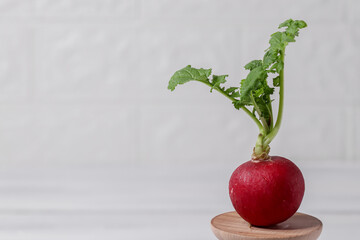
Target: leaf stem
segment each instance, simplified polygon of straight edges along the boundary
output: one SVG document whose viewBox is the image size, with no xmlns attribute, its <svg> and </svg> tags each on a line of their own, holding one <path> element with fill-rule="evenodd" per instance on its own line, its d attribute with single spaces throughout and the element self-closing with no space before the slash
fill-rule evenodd
<svg viewBox="0 0 360 240">
<path fill-rule="evenodd" d="M 247 113 L 257 125 L 259 129 L 260 133 L 264 134 L 264 128 L 260 121 L 253 115 L 251 111 L 244 106 L 242 106 L 241 109 Z M 233 102 L 237 101 L 238 100 L 230 96 L 224 91 L 218 87 L 214 87 L 213 89 L 214 89 L 229 99 Z M 209 86 L 209 87 L 213 87 L 213 85 L 208 82 L 197 80 L 195 80 L 201 82 Z"/>
<path fill-rule="evenodd" d="M 279 105 L 277 119 L 274 127 L 269 134 L 265 137 L 264 141 L 264 145 L 266 146 L 270 144 L 270 142 L 274 139 L 278 132 L 282 121 L 283 112 L 284 98 L 284 64 L 283 67 L 280 72 L 279 75 L 279 100 Z M 282 63 L 284 63 L 285 50 L 284 48 L 281 52 L 280 50 L 280 55 Z"/>
<path fill-rule="evenodd" d="M 259 117 L 259 118 L 261 121 L 265 132 L 267 133 L 269 129 L 269 127 L 267 123 L 265 118 L 263 116 L 262 118 L 262 113 L 258 105 L 255 100 L 253 95 L 251 91 L 250 94 L 250 98 L 253 104 L 254 108 L 256 111 Z"/>
<path fill-rule="evenodd" d="M 253 115 L 251 111 L 250 111 L 244 106 L 242 106 L 241 109 L 245 111 L 254 121 L 257 125 L 259 129 L 260 133 L 264 134 L 264 128 L 258 119 Z"/>
<path fill-rule="evenodd" d="M 270 127 L 269 125 L 270 130 L 272 130 L 274 125 L 273 121 L 273 117 L 272 104 L 272 103 L 269 95 L 268 97 L 268 104 L 266 105 L 268 109 L 268 110 L 270 113 Z"/>
</svg>

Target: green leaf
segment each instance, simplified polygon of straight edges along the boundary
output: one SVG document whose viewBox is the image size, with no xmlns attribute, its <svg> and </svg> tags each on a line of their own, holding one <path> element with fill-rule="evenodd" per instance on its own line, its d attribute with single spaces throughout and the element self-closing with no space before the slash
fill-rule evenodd
<svg viewBox="0 0 360 240">
<path fill-rule="evenodd" d="M 295 23 L 299 29 L 301 29 L 307 27 L 307 23 L 305 21 L 301 20 L 296 20 Z"/>
<path fill-rule="evenodd" d="M 278 28 L 289 27 L 287 28 L 295 27 L 299 29 L 301 29 L 307 27 L 307 25 L 305 21 L 301 20 L 295 20 L 295 21 L 291 19 L 289 19 L 280 24 Z"/>
<path fill-rule="evenodd" d="M 200 81 L 210 87 L 210 93 L 214 89 L 231 100 L 236 109 L 243 108 L 259 127 L 260 131 L 265 134 L 265 138 L 266 144 L 269 144 L 276 134 L 279 128 L 282 116 L 282 107 L 279 107 L 275 126 L 273 120 L 271 95 L 274 94 L 274 87 L 280 87 L 280 78 L 283 82 L 283 74 L 285 49 L 289 43 L 294 42 L 299 34 L 299 30 L 307 26 L 305 22 L 301 20 L 288 19 L 279 25 L 279 30 L 271 35 L 269 42 L 270 45 L 261 60 L 254 60 L 245 65 L 244 68 L 249 71 L 247 77 L 240 82 L 240 87 L 235 87 L 225 88 L 223 84 L 226 83 L 226 78 L 229 75 L 214 75 L 210 78 L 212 71 L 211 69 L 199 69 L 193 68 L 189 65 L 184 68 L 179 70 L 174 73 L 169 82 L 168 88 L 172 91 L 179 85 L 191 81 Z M 272 88 L 268 83 L 268 76 L 272 76 L 272 74 L 277 74 L 272 80 Z M 281 94 L 284 91 L 280 91 L 280 100 L 283 98 Z M 246 107 L 244 106 L 252 106 L 252 109 Z"/>
<path fill-rule="evenodd" d="M 179 70 L 174 73 L 169 82 L 168 87 L 171 91 L 173 91 L 177 85 L 186 83 L 193 80 L 197 81 L 208 82 L 208 78 L 211 74 L 211 69 L 207 69 L 199 68 L 201 69 L 192 68 L 190 64 L 184 68 Z"/>
<path fill-rule="evenodd" d="M 260 98 L 256 100 L 258 108 L 260 109 L 260 115 L 261 113 L 260 117 L 263 117 L 266 121 L 269 126 L 270 124 L 271 116 L 271 112 L 270 112 L 266 101 L 263 100 L 265 99 Z"/>
<path fill-rule="evenodd" d="M 226 79 L 225 78 L 229 76 L 227 75 L 213 75 L 211 83 L 213 85 L 210 90 L 211 93 L 213 89 L 216 88 L 220 88 L 220 84 L 222 84 L 226 82 Z"/>
<path fill-rule="evenodd" d="M 234 93 L 230 94 L 231 97 L 236 98 L 240 97 L 240 92 L 239 91 L 235 91 L 237 92 L 232 92 Z"/>
<path fill-rule="evenodd" d="M 273 34 L 272 33 L 270 40 L 269 39 L 270 47 L 273 51 L 275 50 L 279 50 L 284 48 L 284 44 L 282 40 L 283 39 L 282 32 L 277 32 Z"/>
<path fill-rule="evenodd" d="M 227 89 L 226 88 L 225 93 L 226 93 L 230 96 L 234 98 L 240 97 L 239 88 L 237 87 L 231 87 Z"/>
<path fill-rule="evenodd" d="M 273 123 L 271 123 L 272 118 L 271 96 L 274 92 L 274 88 L 270 87 L 267 82 L 267 77 L 269 73 L 275 73 L 279 74 L 273 79 L 273 87 L 280 87 L 280 76 L 284 67 L 283 57 L 285 49 L 290 42 L 294 42 L 299 33 L 299 29 L 306 27 L 306 23 L 303 21 L 289 19 L 279 25 L 279 28 L 285 28 L 285 30 L 281 30 L 272 34 L 269 41 L 270 47 L 266 50 L 262 60 L 254 60 L 246 64 L 244 68 L 250 71 L 246 79 L 241 81 L 240 94 L 240 102 L 236 104 L 250 105 L 254 105 L 253 112 L 255 111 L 263 125 L 271 127 Z"/>
<path fill-rule="evenodd" d="M 244 68 L 248 70 L 252 70 L 257 67 L 262 66 L 263 62 L 262 64 L 262 60 L 254 60 L 252 61 L 247 64 L 246 64 Z"/>
<path fill-rule="evenodd" d="M 235 108 L 238 110 L 242 107 L 244 106 L 244 105 L 241 100 L 237 100 L 237 101 L 232 102 Z"/>
<path fill-rule="evenodd" d="M 229 75 L 212 75 L 211 81 L 209 78 L 211 74 L 211 69 L 201 69 L 203 68 L 197 69 L 192 67 L 189 65 L 184 68 L 179 70 L 174 73 L 169 82 L 168 88 L 172 91 L 176 88 L 177 85 L 185 83 L 191 81 L 199 81 L 204 83 L 210 87 L 210 93 L 214 89 L 226 96 L 231 100 L 235 100 L 240 97 L 239 87 L 231 87 L 227 89 L 220 85 L 226 83 L 226 78 Z"/>
<path fill-rule="evenodd" d="M 278 62 L 276 62 L 271 66 L 270 70 L 271 70 L 275 69 L 278 74 L 284 67 L 284 63 L 281 61 Z"/>
<path fill-rule="evenodd" d="M 280 24 L 278 28 L 280 29 L 281 28 L 290 26 L 294 21 L 293 19 L 289 19 Z"/>
<path fill-rule="evenodd" d="M 253 95 L 254 95 L 255 98 L 257 98 L 264 94 L 265 91 L 264 88 L 260 88 L 256 90 L 255 90 Z"/>
<path fill-rule="evenodd" d="M 274 88 L 269 87 L 267 84 L 265 85 L 264 86 L 264 93 L 263 97 L 267 96 L 268 95 L 272 95 L 274 92 Z"/>
<path fill-rule="evenodd" d="M 263 59 L 263 64 L 265 69 L 267 69 L 268 73 L 279 73 L 284 68 L 284 64 L 280 57 L 284 52 L 287 45 L 291 42 L 295 42 L 295 37 L 299 35 L 299 30 L 307 26 L 305 22 L 301 20 L 295 20 L 289 19 L 279 25 L 279 28 L 285 28 L 285 31 L 281 32 L 277 32 L 271 35 L 271 37 L 269 41 L 270 45 L 269 49 L 266 52 Z"/>
<path fill-rule="evenodd" d="M 273 78 L 273 86 L 275 87 L 279 87 L 280 85 L 280 76 L 276 76 L 278 77 Z"/>
<path fill-rule="evenodd" d="M 286 21 L 279 25 L 279 28 L 287 27 L 286 28 L 285 32 L 289 35 L 291 35 L 293 38 L 293 40 L 295 36 L 298 36 L 300 28 L 301 29 L 307 27 L 307 23 L 301 20 L 294 20 L 290 19 Z M 294 39 L 293 41 L 295 41 Z"/>
<path fill-rule="evenodd" d="M 241 81 L 240 94 L 240 98 L 245 102 L 250 102 L 250 95 L 251 91 L 254 91 L 261 87 L 264 80 L 266 79 L 267 75 L 266 70 L 265 72 L 261 66 L 255 68 L 248 74 L 247 78 Z"/>
<path fill-rule="evenodd" d="M 263 58 L 263 64 L 264 68 L 267 68 L 277 60 L 278 60 L 279 56 L 277 55 L 279 54 L 278 51 L 274 51 L 273 49 L 269 49 L 265 54 Z"/>
<path fill-rule="evenodd" d="M 231 94 L 235 91 L 239 89 L 238 87 L 231 87 L 225 90 L 225 92 L 229 94 Z"/>
</svg>

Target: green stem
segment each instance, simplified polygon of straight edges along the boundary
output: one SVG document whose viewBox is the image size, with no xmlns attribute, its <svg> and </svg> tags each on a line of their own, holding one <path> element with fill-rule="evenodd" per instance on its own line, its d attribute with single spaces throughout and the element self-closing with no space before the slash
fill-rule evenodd
<svg viewBox="0 0 360 240">
<path fill-rule="evenodd" d="M 273 121 L 273 117 L 272 104 L 270 97 L 269 95 L 268 97 L 268 101 L 267 108 L 270 113 L 270 127 L 269 125 L 270 130 L 272 130 L 274 125 Z"/>
<path fill-rule="evenodd" d="M 267 123 L 265 118 L 263 116 L 262 118 L 262 113 L 255 100 L 252 93 L 250 93 L 250 98 L 253 104 L 254 108 L 257 113 L 258 114 L 263 126 L 265 132 L 267 133 L 269 129 L 269 127 Z"/>
<path fill-rule="evenodd" d="M 255 145 L 254 152 L 255 155 L 260 156 L 263 152 L 264 151 L 263 146 L 263 140 L 264 136 L 260 133 L 258 136 L 257 140 Z"/>
<path fill-rule="evenodd" d="M 280 80 L 280 85 L 279 96 L 280 94 L 279 101 L 279 106 L 277 118 L 274 128 L 271 131 L 265 138 L 264 142 L 264 146 L 268 146 L 273 139 L 274 139 L 278 132 L 281 124 L 283 114 L 284 96 L 284 65 L 283 67 L 279 74 Z M 282 63 L 284 63 L 284 60 L 285 50 L 282 50 L 280 53 Z"/>
<path fill-rule="evenodd" d="M 251 111 L 244 106 L 242 106 L 241 109 L 247 113 L 257 125 L 259 129 L 260 133 L 264 134 L 264 128 L 260 122 L 251 112 Z M 215 87 L 212 89 L 214 89 L 229 99 L 233 102 L 237 101 L 238 100 L 230 96 L 225 92 L 221 89 L 217 87 Z M 213 86 L 209 82 L 199 81 L 207 85 L 212 88 Z"/>
<path fill-rule="evenodd" d="M 261 133 L 264 133 L 264 129 L 262 125 L 258 119 L 253 115 L 251 111 L 250 111 L 244 106 L 242 106 L 241 109 L 245 111 L 254 121 L 257 125 L 259 129 L 260 134 Z"/>
</svg>

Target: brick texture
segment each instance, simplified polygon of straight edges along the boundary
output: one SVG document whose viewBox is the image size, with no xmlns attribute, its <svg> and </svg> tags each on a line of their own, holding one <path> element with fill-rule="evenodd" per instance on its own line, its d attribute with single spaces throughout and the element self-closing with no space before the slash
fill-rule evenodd
<svg viewBox="0 0 360 240">
<path fill-rule="evenodd" d="M 269 36 L 280 22 L 290 17 L 307 20 L 309 27 L 300 33 L 299 41 L 288 48 L 286 58 L 286 98 L 284 123 L 278 137 L 272 145 L 273 153 L 290 157 L 304 163 L 328 161 L 343 162 L 358 162 L 357 146 L 360 142 L 356 124 L 359 120 L 359 94 L 360 32 L 358 27 L 360 12 L 360 2 L 355 0 L 341 1 L 332 0 L 276 1 L 185 0 L 181 1 L 159 0 L 78 0 L 74 1 L 24 0 L 0 0 L 0 133 L 0 161 L 57 163 L 66 162 L 168 162 L 189 161 L 193 162 L 246 161 L 256 140 L 257 128 L 244 113 L 234 109 L 229 101 L 217 93 L 210 94 L 208 88 L 196 82 L 179 87 L 173 94 L 166 89 L 168 80 L 174 71 L 187 65 L 211 68 L 215 74 L 229 74 L 229 85 L 237 85 L 246 74 L 242 67 L 249 61 L 261 57 L 268 44 Z"/>
</svg>

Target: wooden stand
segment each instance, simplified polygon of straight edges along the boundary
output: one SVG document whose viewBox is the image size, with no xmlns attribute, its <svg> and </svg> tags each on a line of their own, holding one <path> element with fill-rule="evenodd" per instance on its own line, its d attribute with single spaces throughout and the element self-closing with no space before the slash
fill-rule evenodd
<svg viewBox="0 0 360 240">
<path fill-rule="evenodd" d="M 316 240 L 320 235 L 322 228 L 322 222 L 318 219 L 309 215 L 301 213 L 297 213 L 286 221 L 273 226 L 264 228 L 251 226 L 235 212 L 228 212 L 214 217 L 211 221 L 211 227 L 216 237 L 220 240 L 291 240 Z"/>
</svg>

